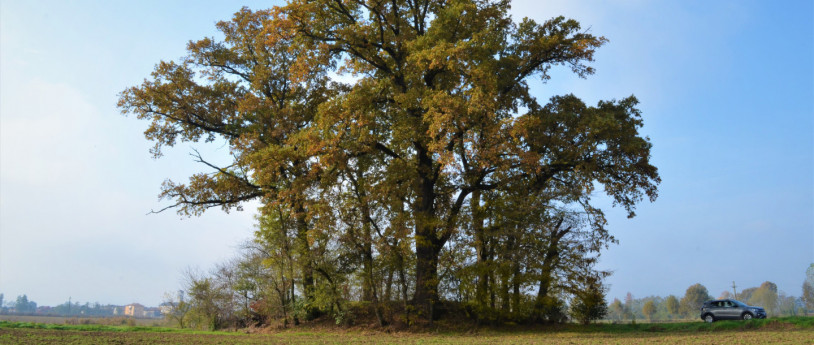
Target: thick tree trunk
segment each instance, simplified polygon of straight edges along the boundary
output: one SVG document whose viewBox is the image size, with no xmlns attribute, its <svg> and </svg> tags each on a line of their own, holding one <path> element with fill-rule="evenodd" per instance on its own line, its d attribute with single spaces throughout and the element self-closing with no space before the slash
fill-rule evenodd
<svg viewBox="0 0 814 345">
<path fill-rule="evenodd" d="M 366 273 L 363 277 L 362 290 L 362 301 L 364 301 L 368 302 L 372 301 L 372 297 L 371 288 L 370 289 L 371 282 L 369 278 Z M 368 272 L 368 267 L 363 267 L 364 272 Z M 362 265 L 366 266 L 366 264 Z"/>
<path fill-rule="evenodd" d="M 537 300 L 537 303 L 541 303 L 543 298 L 547 295 L 550 285 L 550 274 L 552 273 L 544 268 L 541 272 L 541 276 L 538 288 L 538 292 L 536 300 Z"/>
<path fill-rule="evenodd" d="M 547 317 L 546 315 L 549 311 L 548 309 L 552 305 L 546 305 L 545 301 L 546 295 L 547 297 L 553 280 L 552 276 L 554 267 L 553 261 L 554 259 L 551 255 L 546 255 L 540 274 L 540 279 L 538 289 L 538 291 L 534 305 L 534 309 L 535 319 L 539 322 L 545 322 Z"/>
<path fill-rule="evenodd" d="M 302 289 L 306 304 L 310 304 L 314 299 L 315 284 L 314 279 L 314 272 L 310 250 L 310 245 L 308 239 L 308 227 L 304 208 L 301 204 L 296 206 L 297 238 L 299 248 L 300 262 L 300 269 L 302 277 Z M 309 307 L 306 311 L 306 318 L 311 319 L 319 316 L 319 310 Z"/>
<path fill-rule="evenodd" d="M 420 245 L 416 244 L 416 284 L 415 289 L 414 302 L 418 310 L 428 317 L 431 317 L 430 313 L 432 312 L 433 306 L 439 302 L 437 291 L 438 281 L 437 266 L 438 262 L 437 251 L 430 245 Z"/>
<path fill-rule="evenodd" d="M 440 241 L 437 234 L 438 230 L 437 226 L 434 222 L 435 217 L 434 208 L 435 196 L 433 170 L 433 163 L 427 151 L 423 146 L 416 144 L 418 169 L 417 198 L 413 206 L 413 212 L 415 219 L 416 274 L 416 283 L 413 303 L 422 314 L 430 319 L 434 318 L 434 305 L 439 302 L 437 289 L 438 285 L 438 276 L 437 272 L 438 256 L 440 249 Z"/>
<path fill-rule="evenodd" d="M 543 261 L 540 274 L 540 278 L 537 297 L 535 303 L 535 310 L 538 315 L 538 318 L 542 321 L 544 309 L 544 299 L 548 294 L 553 281 L 553 273 L 556 268 L 560 260 L 559 245 L 560 240 L 569 232 L 571 228 L 560 229 L 564 219 L 560 219 L 553 228 L 549 241 L 548 246 L 543 254 Z"/>
</svg>

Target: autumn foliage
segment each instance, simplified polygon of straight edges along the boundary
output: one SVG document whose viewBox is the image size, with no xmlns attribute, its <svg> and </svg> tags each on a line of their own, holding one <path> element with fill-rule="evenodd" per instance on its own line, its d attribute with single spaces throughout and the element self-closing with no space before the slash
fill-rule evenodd
<svg viewBox="0 0 814 345">
<path fill-rule="evenodd" d="M 275 273 L 278 301 L 300 311 L 305 319 L 328 313 L 341 316 L 350 302 L 363 302 L 381 324 L 402 320 L 431 320 L 456 307 L 475 320 L 511 319 L 533 321 L 560 320 L 570 299 L 582 303 L 595 298 L 607 273 L 593 269 L 600 250 L 616 240 L 607 232 L 602 211 L 590 204 L 597 187 L 633 217 L 635 205 L 643 199 L 655 200 L 660 176 L 649 160 L 651 143 L 638 133 L 642 121 L 635 96 L 588 105 L 569 93 L 540 102 L 529 87 L 531 79 L 549 80 L 551 68 L 568 68 L 581 78 L 595 72 L 588 64 L 606 39 L 591 34 L 575 21 L 559 17 L 540 23 L 527 19 L 516 22 L 507 13 L 509 1 L 295 1 L 266 11 L 242 10 L 217 26 L 225 38 L 221 41 L 208 38 L 188 43 L 188 55 L 178 62 L 160 62 L 148 80 L 121 93 L 120 109 L 150 123 L 144 135 L 155 143 L 154 154 L 182 142 L 226 141 L 234 160 L 227 166 L 218 166 L 195 154 L 208 169 L 183 183 L 165 181 L 161 194 L 182 215 L 198 215 L 210 208 L 235 209 L 248 200 L 260 200 L 256 243 L 266 249 L 265 268 Z"/>
</svg>

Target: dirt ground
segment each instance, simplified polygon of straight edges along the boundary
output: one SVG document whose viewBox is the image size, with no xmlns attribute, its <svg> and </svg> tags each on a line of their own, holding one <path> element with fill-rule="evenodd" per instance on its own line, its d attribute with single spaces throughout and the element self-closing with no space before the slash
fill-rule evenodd
<svg viewBox="0 0 814 345">
<path fill-rule="evenodd" d="M 282 332 L 271 334 L 234 334 L 134 332 L 99 332 L 35 329 L 0 329 L 0 344 L 346 344 L 351 343 L 355 344 L 392 343 L 401 344 L 659 344 L 814 344 L 814 330 L 762 330 L 711 332 L 636 332 L 616 334 L 601 332 L 582 333 L 578 332 L 530 332 L 514 334 L 458 335 L 402 333 L 387 334 L 383 333 L 329 332 Z"/>
</svg>

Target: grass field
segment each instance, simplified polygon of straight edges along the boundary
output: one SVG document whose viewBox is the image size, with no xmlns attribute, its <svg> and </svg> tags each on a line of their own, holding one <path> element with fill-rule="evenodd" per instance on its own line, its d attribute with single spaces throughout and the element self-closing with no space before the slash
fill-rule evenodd
<svg viewBox="0 0 814 345">
<path fill-rule="evenodd" d="M 378 331 L 350 330 L 317 330 L 305 331 L 298 329 L 262 334 L 251 334 L 219 332 L 199 332 L 167 328 L 90 325 L 51 325 L 30 323 L 0 322 L 0 344 L 251 344 L 362 343 L 431 344 L 591 344 L 814 344 L 814 318 L 797 317 L 767 320 L 754 320 L 746 322 L 730 321 L 720 322 L 710 325 L 699 322 L 666 324 L 608 325 L 594 325 L 586 327 L 571 325 L 530 329 L 492 329 L 464 332 L 403 332 L 389 333 Z"/>
</svg>

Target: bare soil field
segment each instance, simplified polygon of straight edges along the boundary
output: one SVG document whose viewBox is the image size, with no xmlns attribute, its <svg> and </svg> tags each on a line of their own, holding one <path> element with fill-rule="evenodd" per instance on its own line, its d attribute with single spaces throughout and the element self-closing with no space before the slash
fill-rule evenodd
<svg viewBox="0 0 814 345">
<path fill-rule="evenodd" d="M 74 317 L 52 316 L 37 316 L 15 315 L 0 315 L 0 321 L 21 322 L 48 324 L 87 324 L 110 325 L 148 326 L 161 326 L 165 323 L 163 319 L 141 319 L 121 317 Z"/>
<path fill-rule="evenodd" d="M 391 334 L 379 333 L 327 332 L 312 333 L 306 332 L 283 332 L 271 334 L 174 333 L 170 332 L 115 332 L 59 330 L 17 328 L 19 329 L 0 329 L 0 344 L 343 344 L 347 343 L 362 344 L 386 343 L 391 344 L 602 344 L 814 344 L 814 330 L 755 330 L 712 332 L 635 332 L 618 334 L 603 332 L 533 332 L 517 334 L 505 334 L 457 335 L 401 333 Z"/>
</svg>

